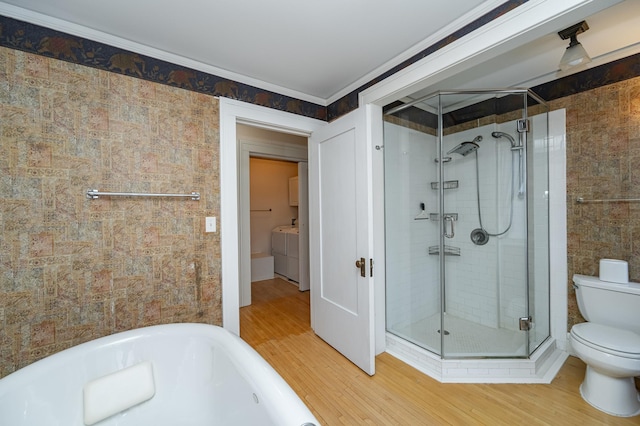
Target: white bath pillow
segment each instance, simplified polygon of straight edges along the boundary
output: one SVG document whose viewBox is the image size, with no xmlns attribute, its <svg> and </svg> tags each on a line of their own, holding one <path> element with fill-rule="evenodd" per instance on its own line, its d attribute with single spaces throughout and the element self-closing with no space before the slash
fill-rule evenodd
<svg viewBox="0 0 640 426">
<path fill-rule="evenodd" d="M 155 392 L 152 364 L 146 361 L 108 375 L 103 376 L 88 383 L 84 387 L 84 424 L 89 426 L 120 412 L 150 399 L 154 396 Z"/>
</svg>

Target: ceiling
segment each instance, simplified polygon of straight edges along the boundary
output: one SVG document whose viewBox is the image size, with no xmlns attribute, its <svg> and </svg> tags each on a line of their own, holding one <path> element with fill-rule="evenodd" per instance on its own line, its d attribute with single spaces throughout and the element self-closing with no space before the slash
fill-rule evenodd
<svg viewBox="0 0 640 426">
<path fill-rule="evenodd" d="M 443 0 L 405 0 L 398 2 L 383 0 L 326 0 L 322 1 L 280 0 L 114 0 L 106 1 L 70 0 L 1 0 L 0 14 L 52 28 L 290 96 L 325 105 L 366 83 L 406 59 L 502 4 L 506 0 L 455 0 L 455 7 Z M 557 64 L 567 44 L 554 33 L 441 82 L 449 89 L 535 85 L 558 77 Z M 640 0 L 627 0 L 587 19 L 590 29 L 578 38 L 594 59 L 593 66 L 640 51 Z"/>
<path fill-rule="evenodd" d="M 562 40 L 556 32 L 564 28 L 559 28 L 553 32 L 465 71 L 454 75 L 426 89 L 413 93 L 405 101 L 417 99 L 428 95 L 438 90 L 498 88 L 518 87 L 529 88 L 584 70 L 584 67 L 561 72 L 557 66 L 570 40 Z M 591 68 L 623 58 L 640 52 L 640 0 L 626 0 L 593 15 L 584 18 L 590 29 L 579 35 L 578 39 L 593 60 L 585 68 Z"/>
</svg>

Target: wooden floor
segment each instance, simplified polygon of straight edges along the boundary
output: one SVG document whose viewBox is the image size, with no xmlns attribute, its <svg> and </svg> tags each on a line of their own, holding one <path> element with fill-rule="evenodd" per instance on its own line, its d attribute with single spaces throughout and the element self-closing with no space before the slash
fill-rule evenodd
<svg viewBox="0 0 640 426">
<path fill-rule="evenodd" d="M 640 417 L 622 418 L 607 415 L 593 408 L 581 399 L 578 388 L 584 376 L 585 366 L 578 358 L 570 357 L 551 385 L 483 384 L 442 384 L 385 353 L 376 357 L 376 375 L 369 377 L 314 334 L 310 328 L 309 305 L 309 292 L 299 292 L 295 286 L 282 280 L 276 279 L 252 283 L 252 305 L 241 309 L 241 337 L 259 352 L 285 379 L 323 425 L 601 425 L 640 425 Z"/>
</svg>

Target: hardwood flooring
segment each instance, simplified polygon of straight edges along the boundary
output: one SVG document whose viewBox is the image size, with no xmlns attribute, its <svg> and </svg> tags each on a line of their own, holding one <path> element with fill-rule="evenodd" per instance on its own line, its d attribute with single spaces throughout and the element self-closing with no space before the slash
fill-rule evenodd
<svg viewBox="0 0 640 426">
<path fill-rule="evenodd" d="M 640 425 L 640 417 L 622 418 L 607 415 L 595 409 L 581 399 L 578 388 L 584 376 L 585 366 L 581 360 L 570 356 L 551 385 L 489 384 L 442 384 L 384 352 L 376 358 L 376 374 L 370 377 L 359 369 L 313 333 L 310 327 L 309 304 L 309 292 L 299 292 L 295 286 L 280 279 L 252 283 L 252 305 L 240 309 L 241 336 L 273 366 L 307 405 L 319 421 L 325 426 L 340 425 Z"/>
</svg>

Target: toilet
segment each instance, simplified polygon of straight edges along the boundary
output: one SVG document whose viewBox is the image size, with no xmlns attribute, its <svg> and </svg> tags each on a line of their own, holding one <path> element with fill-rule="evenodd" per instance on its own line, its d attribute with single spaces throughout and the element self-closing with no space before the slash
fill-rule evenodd
<svg viewBox="0 0 640 426">
<path fill-rule="evenodd" d="M 579 310 L 587 322 L 574 325 L 569 333 L 569 341 L 575 355 L 585 362 L 587 366 L 584 380 L 580 387 L 580 392 L 584 400 L 594 407 L 611 415 L 626 417 L 640 415 L 640 396 L 635 386 L 634 377 L 640 375 L 640 283 L 603 281 L 601 278 L 574 274 L 573 279 Z"/>
</svg>

